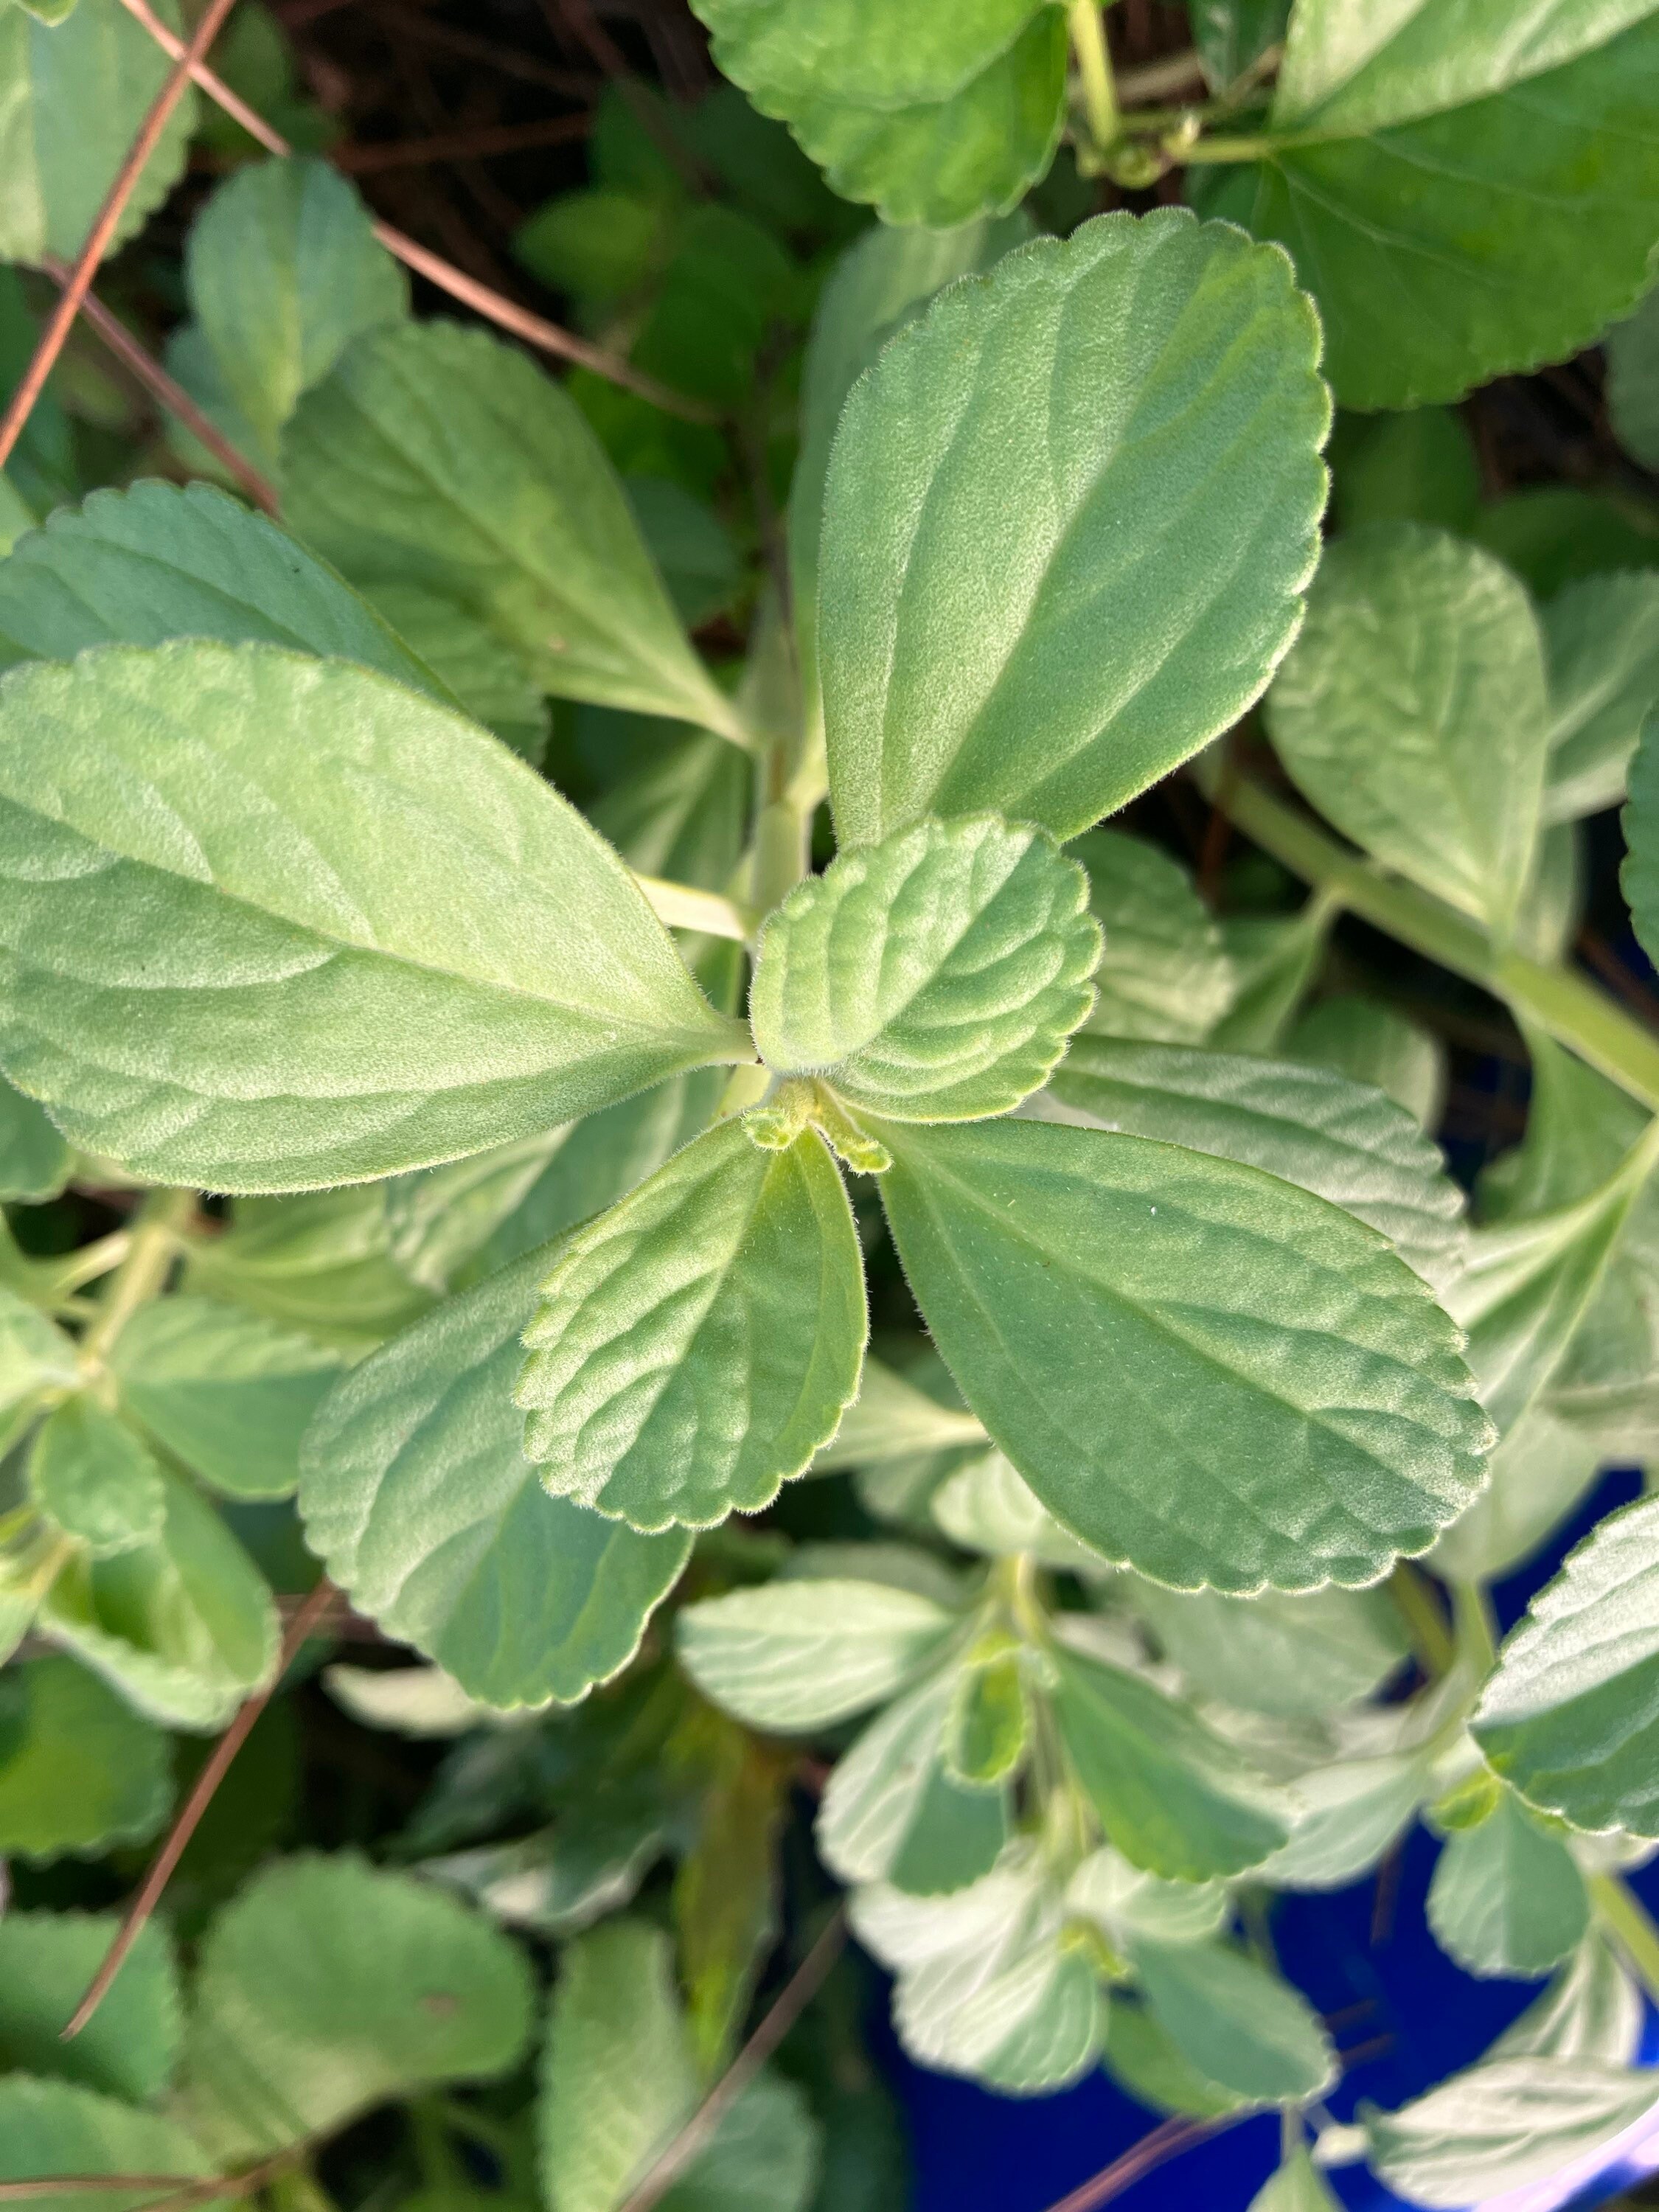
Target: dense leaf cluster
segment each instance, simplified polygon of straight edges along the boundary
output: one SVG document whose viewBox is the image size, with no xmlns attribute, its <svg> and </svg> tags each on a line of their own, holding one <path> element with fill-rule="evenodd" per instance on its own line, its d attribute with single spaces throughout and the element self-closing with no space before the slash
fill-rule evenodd
<svg viewBox="0 0 1659 2212">
<path fill-rule="evenodd" d="M 1633 939 L 1658 963 L 1659 311 L 1659 9 L 1651 0 L 1194 0 L 1188 101 L 1121 100 L 1096 0 L 692 0 L 726 84 L 685 106 L 623 80 L 595 112 L 589 183 L 548 201 L 512 244 L 588 334 L 590 365 L 561 379 L 482 324 L 422 316 L 356 190 L 318 153 L 260 159 L 184 97 L 126 203 L 118 246 L 169 198 L 198 133 L 227 174 L 186 187 L 167 386 L 275 488 L 280 521 L 234 499 L 182 420 L 142 453 L 88 435 L 85 368 L 47 388 L 0 485 L 0 1838 L 19 1895 L 0 1922 L 0 2181 L 105 2180 L 54 2203 L 325 2204 L 316 2162 L 378 2206 L 874 2212 L 902 2201 L 902 2159 L 841 1967 L 812 2016 L 727 2074 L 764 1984 L 818 1936 L 836 1885 L 913 2058 L 1019 2096 L 1108 2072 L 1150 2110 L 1210 2121 L 1279 2108 L 1285 2154 L 1255 2212 L 1322 2212 L 1330 2168 L 1360 2158 L 1409 2202 L 1450 2208 L 1563 2172 L 1648 2112 L 1654 2085 L 1634 2064 L 1659 1937 L 1625 1879 L 1659 1847 L 1659 1498 L 1606 1515 L 1499 1646 L 1490 1586 L 1547 1547 L 1606 1465 L 1659 1455 L 1659 1042 L 1573 963 L 1589 866 L 1622 805 Z M 1342 2057 L 1272 1953 L 1271 1899 L 1370 1874 L 1419 1817 L 1440 1837 L 1428 1921 L 1459 1967 L 1547 1986 L 1478 2063 L 1397 2110 L 1333 2118 Z M 0 4 L 0 362 L 28 358 L 40 271 L 73 257 L 170 66 L 136 4 Z M 1619 489 L 1483 500 L 1463 395 L 1603 340 Z M 75 2039 L 58 2035 L 118 1931 L 111 1910 L 206 1746 L 288 1672 L 172 1893 Z M 1440 1146 L 1449 1036 L 1482 1024 L 1531 1073 L 1519 1139 L 1455 1182 Z M 395 1817 L 314 1822 L 289 1852 L 300 1703 L 413 1778 Z M 251 12 L 225 63 L 319 144 L 272 19 Z M 329 1666 L 283 1630 L 323 1571 L 373 1649 Z"/>
</svg>

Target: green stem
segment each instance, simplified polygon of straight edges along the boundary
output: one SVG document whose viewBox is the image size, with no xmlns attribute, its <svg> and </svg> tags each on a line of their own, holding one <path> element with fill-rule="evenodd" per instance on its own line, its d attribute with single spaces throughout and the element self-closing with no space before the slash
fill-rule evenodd
<svg viewBox="0 0 1659 2212">
<path fill-rule="evenodd" d="M 1457 1652 L 1469 1659 L 1476 1679 L 1483 1680 L 1495 1662 L 1497 1649 L 1497 1627 L 1489 1597 L 1483 1584 L 1458 1582 L 1452 1589 Z"/>
<path fill-rule="evenodd" d="M 1550 966 L 1495 947 L 1477 925 L 1413 886 L 1384 874 L 1361 856 L 1339 845 L 1304 815 L 1251 781 L 1240 778 L 1216 794 L 1238 827 L 1264 849 L 1311 884 L 1336 891 L 1349 911 L 1505 1001 L 1516 1015 L 1531 1020 L 1650 1109 L 1659 1112 L 1659 1042 L 1595 985 L 1562 966 Z"/>
<path fill-rule="evenodd" d="M 1120 113 L 1099 0 L 1071 0 L 1068 19 L 1071 43 L 1078 66 L 1085 116 L 1095 155 L 1104 155 L 1121 136 Z"/>
<path fill-rule="evenodd" d="M 748 910 L 721 894 L 635 872 L 635 879 L 656 915 L 665 926 L 687 928 L 746 943 L 752 932 L 755 921 Z"/>
<path fill-rule="evenodd" d="M 198 1194 L 190 1189 L 159 1189 L 148 1194 L 136 1211 L 125 1256 L 113 1273 L 100 1301 L 96 1317 L 81 1343 L 82 1364 L 90 1369 L 102 1362 L 134 1312 L 161 1292 L 177 1251 L 180 1232 L 194 1211 Z"/>
<path fill-rule="evenodd" d="M 1218 135 L 1202 137 L 1179 150 L 1177 158 L 1188 165 L 1236 163 L 1263 161 L 1279 150 L 1285 142 L 1269 136 L 1233 136 Z"/>
<path fill-rule="evenodd" d="M 1457 1647 L 1429 1577 L 1410 1562 L 1398 1562 L 1389 1579 L 1389 1589 L 1405 1622 L 1413 1649 L 1425 1672 L 1435 1679 L 1446 1674 L 1455 1661 Z"/>
<path fill-rule="evenodd" d="M 1602 1923 L 1623 1949 L 1651 2001 L 1659 2004 L 1659 1928 L 1626 1883 L 1619 1876 L 1603 1874 L 1589 1876 L 1587 1884 L 1593 1904 Z"/>
</svg>

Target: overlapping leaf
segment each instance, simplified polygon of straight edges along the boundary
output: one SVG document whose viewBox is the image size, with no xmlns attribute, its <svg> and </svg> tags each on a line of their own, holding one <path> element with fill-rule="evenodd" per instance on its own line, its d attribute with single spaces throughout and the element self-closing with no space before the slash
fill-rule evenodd
<svg viewBox="0 0 1659 2212">
<path fill-rule="evenodd" d="M 1543 1828 L 1505 1791 L 1486 1820 L 1449 1836 L 1436 1867 L 1426 1906 L 1430 1925 L 1443 1948 L 1470 1973 L 1538 1977 L 1569 1956 L 1584 1938 L 1589 1922 L 1589 1899 L 1583 1881 L 1565 1841 Z"/>
<path fill-rule="evenodd" d="M 882 1583 L 831 1577 L 807 1582 L 777 1583 L 704 1601 L 683 1609 L 676 1621 L 677 1650 L 689 1675 L 712 1701 L 756 1728 L 777 1731 L 810 1730 L 884 1702 L 918 1674 L 954 1629 L 954 1616 L 934 1599 Z"/>
</svg>

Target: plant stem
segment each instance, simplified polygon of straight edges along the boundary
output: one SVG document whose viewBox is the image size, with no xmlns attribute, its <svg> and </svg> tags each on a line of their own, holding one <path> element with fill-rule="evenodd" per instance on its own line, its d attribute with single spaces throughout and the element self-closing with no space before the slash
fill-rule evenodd
<svg viewBox="0 0 1659 2212">
<path fill-rule="evenodd" d="M 133 1313 L 161 1292 L 176 1252 L 179 1233 L 195 1209 L 198 1194 L 190 1189 L 158 1189 L 146 1195 L 137 1209 L 125 1258 L 115 1270 L 100 1304 L 97 1316 L 81 1343 L 82 1358 L 86 1366 L 95 1366 L 104 1359 Z"/>
<path fill-rule="evenodd" d="M 637 873 L 635 879 L 659 920 L 669 927 L 684 927 L 746 943 L 753 929 L 753 918 L 748 911 L 721 894 Z"/>
<path fill-rule="evenodd" d="M 1484 1680 L 1497 1656 L 1497 1628 L 1489 1598 L 1483 1584 L 1460 1582 L 1454 1584 L 1452 1591 L 1457 1652 L 1469 1660 L 1477 1680 Z"/>
<path fill-rule="evenodd" d="M 1457 1648 L 1428 1576 L 1409 1561 L 1398 1562 L 1389 1579 L 1388 1588 L 1405 1622 L 1414 1650 L 1425 1672 L 1434 1678 L 1445 1675 L 1455 1661 Z"/>
<path fill-rule="evenodd" d="M 1217 164 L 1255 161 L 1270 158 L 1285 142 L 1266 135 L 1231 137 L 1218 135 L 1200 138 L 1182 150 L 1177 157 L 1187 164 Z"/>
<path fill-rule="evenodd" d="M 1216 795 L 1237 825 L 1267 852 L 1311 884 L 1335 890 L 1351 912 L 1501 999 L 1652 1110 L 1659 1111 L 1659 1042 L 1589 981 L 1560 966 L 1550 966 L 1495 947 L 1476 924 L 1415 887 L 1384 874 L 1361 856 L 1340 846 L 1304 815 L 1248 779 L 1239 778 Z"/>
<path fill-rule="evenodd" d="M 1659 1928 L 1626 1882 L 1617 1875 L 1602 1874 L 1589 1876 L 1587 1884 L 1592 1902 L 1603 1923 L 1622 1948 L 1652 2002 L 1659 2003 Z"/>
<path fill-rule="evenodd" d="M 1090 151 L 1097 157 L 1103 155 L 1119 140 L 1121 128 L 1117 99 L 1099 0 L 1071 0 L 1068 14 L 1070 38 L 1078 68 L 1083 98 L 1083 111 L 1092 144 Z"/>
</svg>

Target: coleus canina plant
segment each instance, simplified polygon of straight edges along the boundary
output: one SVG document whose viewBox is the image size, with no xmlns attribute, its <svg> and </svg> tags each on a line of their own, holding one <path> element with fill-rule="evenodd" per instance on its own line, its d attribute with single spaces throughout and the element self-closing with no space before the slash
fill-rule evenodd
<svg viewBox="0 0 1659 2212">
<path fill-rule="evenodd" d="M 1290 2116 L 1275 2212 L 1328 2203 L 1322 2164 L 1362 2154 L 1411 2199 L 1455 2205 L 1594 2153 L 1651 2102 L 1632 2057 L 1659 1948 L 1621 1877 L 1659 1833 L 1650 1713 L 1659 1632 L 1659 1525 L 1647 1504 L 1605 1522 L 1497 1654 L 1485 1588 L 1562 1519 L 1605 1455 L 1654 1449 L 1652 1041 L 1568 970 L 1577 819 L 1631 794 L 1629 896 L 1643 942 L 1659 945 L 1653 577 L 1589 577 L 1542 605 L 1462 528 L 1347 527 L 1320 561 L 1329 401 L 1403 405 L 1592 338 L 1636 297 L 1652 240 L 1650 9 L 1539 9 L 1529 44 L 1428 6 L 1353 42 L 1339 9 L 1299 6 L 1271 90 L 1273 9 L 1200 11 L 1216 112 L 1138 119 L 1100 105 L 1097 12 L 994 0 L 904 23 L 848 1 L 707 0 L 717 58 L 847 191 L 899 222 L 855 244 L 824 290 L 807 356 L 787 538 L 730 684 L 688 642 L 672 550 L 565 390 L 480 331 L 417 323 L 350 190 L 318 162 L 250 167 L 215 193 L 191 231 L 178 362 L 281 480 L 283 529 L 201 486 L 94 493 L 0 564 L 0 1055 L 6 1191 L 43 1200 L 76 1177 L 149 1185 L 129 1233 L 60 1258 L 7 1251 L 2 1374 L 16 1483 L 0 1599 L 11 1641 L 0 1825 L 25 1856 L 149 1833 L 166 1797 L 155 1724 L 213 1730 L 276 1664 L 270 1594 L 215 1507 L 297 1497 L 307 1542 L 358 1608 L 436 1667 L 338 1686 L 371 1718 L 470 1733 L 410 1850 L 501 1918 L 564 1937 L 541 2093 L 541 2182 L 556 2212 L 613 2212 L 732 2050 L 755 1969 L 720 1955 L 681 2008 L 664 1935 L 625 1903 L 703 1773 L 764 1858 L 791 1736 L 836 1744 L 815 1833 L 917 2057 L 1018 2094 L 1060 2087 L 1100 2061 L 1147 2104 L 1208 2118 L 1277 2104 Z M 523 1961 L 505 1938 L 430 1889 L 341 1860 L 270 1871 L 221 1915 L 201 1948 L 175 2122 L 145 2112 L 178 2060 L 173 1966 L 154 1938 L 73 2090 L 0 2006 L 21 2073 L 0 2081 L 0 2173 L 234 2170 L 325 2135 L 372 2102 L 510 2068 L 529 2033 Z M 1474 2069 L 1356 2131 L 1328 2123 L 1335 2051 L 1239 1902 L 1354 1879 L 1423 1811 L 1443 1838 L 1429 1918 L 1461 1965 L 1551 1985 Z M 1433 1144 L 1434 1048 L 1399 1016 L 1341 998 L 1297 1012 L 1343 907 L 1509 1002 L 1534 1065 L 1526 1142 L 1482 1181 L 1474 1231 Z M 508 1718 L 634 1670 L 582 1711 L 605 1746 L 672 1743 L 645 1803 L 617 1810 L 579 1751 L 561 1820 L 606 1806 L 587 1887 L 558 1897 L 540 1836 L 500 1846 Z M 1316 887 L 1300 915 L 1218 927 L 1169 857 L 1102 822 L 1183 764 L 1255 843 Z M 1227 180 L 1193 214 L 1114 215 L 1036 240 L 1012 210 L 1051 157 L 1070 100 L 1079 164 L 1134 185 L 1183 159 Z M 785 2081 L 763 2075 L 700 2179 L 792 2210 L 813 2188 L 815 2131 Z M 636 719 L 655 750 L 584 816 L 538 772 L 546 693 Z M 748 1551 L 734 1531 L 803 1475 L 847 1469 L 900 1540 Z M 68 2005 L 108 1930 L 28 1915 L 0 1928 L 14 2014 Z M 939 1359 L 871 1356 L 864 1277 L 884 1223 Z M 1346 845 L 1211 746 L 1263 696 L 1277 760 Z M 1617 334 L 1615 403 L 1630 450 L 1651 434 L 1651 315 Z M 1474 195 L 1485 282 L 1447 272 Z M 1611 211 L 1588 237 L 1571 188 L 1593 170 Z M 696 1554 L 662 1654 L 641 1641 Z"/>
</svg>

